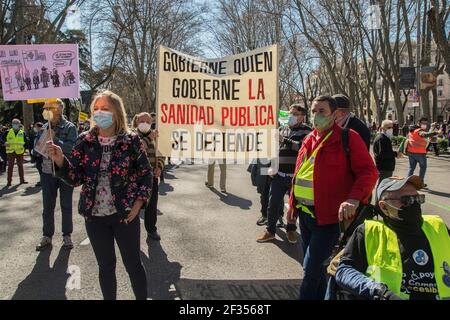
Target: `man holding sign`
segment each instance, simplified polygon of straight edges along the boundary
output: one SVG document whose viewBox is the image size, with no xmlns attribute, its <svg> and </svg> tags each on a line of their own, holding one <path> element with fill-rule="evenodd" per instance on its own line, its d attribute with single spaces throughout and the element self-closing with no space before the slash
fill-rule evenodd
<svg viewBox="0 0 450 320">
<path fill-rule="evenodd" d="M 54 176 L 53 164 L 50 158 L 44 154 L 42 169 L 41 179 L 43 202 L 43 236 L 40 242 L 35 249 L 39 251 L 51 245 L 53 236 L 55 231 L 54 220 L 54 214 L 58 188 L 60 195 L 60 203 L 62 215 L 63 248 L 72 249 L 73 245 L 71 238 L 71 234 L 73 229 L 72 218 L 72 202 L 73 188 Z M 63 100 L 57 99 L 56 102 L 51 102 L 44 105 L 44 111 L 43 115 L 49 122 L 43 126 L 47 130 L 47 134 L 42 134 L 42 139 L 53 140 L 53 143 L 61 147 L 65 155 L 69 157 L 77 138 L 77 130 L 74 124 L 70 122 L 63 116 L 64 104 Z M 43 150 L 38 151 L 43 153 Z"/>
</svg>

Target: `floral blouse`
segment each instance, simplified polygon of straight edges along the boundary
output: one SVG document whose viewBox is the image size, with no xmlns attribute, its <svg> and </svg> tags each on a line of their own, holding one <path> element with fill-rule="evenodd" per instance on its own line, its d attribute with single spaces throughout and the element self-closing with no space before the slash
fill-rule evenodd
<svg viewBox="0 0 450 320">
<path fill-rule="evenodd" d="M 151 167 L 147 158 L 144 146 L 139 137 L 136 133 L 122 133 L 117 136 L 115 143 L 111 149 L 111 157 L 108 169 L 110 181 L 110 186 L 112 198 L 116 211 L 121 219 L 126 218 L 136 200 L 147 201 L 151 192 L 153 176 Z M 102 157 L 102 147 L 99 142 L 98 129 L 94 128 L 89 131 L 84 133 L 79 136 L 70 156 L 65 158 L 63 166 L 57 170 L 57 175 L 70 185 L 75 186 L 83 185 L 82 186 L 78 208 L 80 214 L 86 217 L 91 217 L 93 214 L 93 210 L 96 198 L 96 193 L 100 175 L 100 168 Z"/>
</svg>

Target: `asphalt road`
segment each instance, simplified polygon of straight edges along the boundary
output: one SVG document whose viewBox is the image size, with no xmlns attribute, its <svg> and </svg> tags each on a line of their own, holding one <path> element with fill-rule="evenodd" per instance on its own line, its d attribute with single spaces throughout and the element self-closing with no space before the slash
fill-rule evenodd
<svg viewBox="0 0 450 320">
<path fill-rule="evenodd" d="M 160 185 L 158 228 L 162 238 L 161 242 L 152 242 L 148 245 L 142 232 L 141 251 L 148 278 L 149 298 L 154 299 L 296 299 L 302 276 L 300 246 L 287 243 L 283 228 L 279 230 L 276 242 L 260 244 L 254 240 L 265 228 L 256 226 L 255 222 L 260 214 L 259 198 L 244 165 L 228 165 L 227 194 L 221 194 L 217 189 L 210 190 L 204 186 L 206 175 L 206 165 L 183 165 L 167 171 L 165 182 Z M 56 213 L 56 234 L 53 240 L 53 249 L 38 253 L 34 249 L 41 236 L 42 204 L 40 189 L 33 186 L 39 176 L 29 162 L 26 166 L 26 175 L 29 185 L 14 186 L 9 189 L 4 188 L 6 178 L 4 174 L 0 176 L 0 271 L 0 299 L 101 299 L 96 262 L 84 228 L 84 221 L 77 213 L 79 189 L 74 192 L 74 228 L 73 239 L 75 247 L 71 252 L 61 249 L 61 226 L 59 204 Z M 430 155 L 427 180 L 430 189 L 423 191 L 428 197 L 423 212 L 440 215 L 450 226 L 450 156 L 436 158 Z M 118 260 L 117 267 L 118 299 L 134 299 L 130 283 L 117 250 Z M 405 176 L 407 171 L 407 159 L 402 159 L 398 161 L 396 174 Z M 218 185 L 219 167 L 216 171 L 216 189 Z"/>
</svg>

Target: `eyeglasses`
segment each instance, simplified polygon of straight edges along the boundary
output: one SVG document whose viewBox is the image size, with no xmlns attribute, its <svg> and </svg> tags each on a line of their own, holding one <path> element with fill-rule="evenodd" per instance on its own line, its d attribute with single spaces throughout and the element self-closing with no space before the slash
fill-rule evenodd
<svg viewBox="0 0 450 320">
<path fill-rule="evenodd" d="M 402 204 L 402 205 L 407 206 L 413 205 L 413 204 L 417 202 L 417 203 L 421 204 L 425 203 L 425 195 L 421 194 L 417 195 L 408 195 L 402 196 L 399 198 L 386 198 L 383 200 L 400 200 Z"/>
</svg>

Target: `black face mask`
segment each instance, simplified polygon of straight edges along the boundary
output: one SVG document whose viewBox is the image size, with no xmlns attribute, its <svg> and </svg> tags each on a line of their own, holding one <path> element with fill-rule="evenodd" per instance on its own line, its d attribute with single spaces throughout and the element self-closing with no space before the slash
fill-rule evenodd
<svg viewBox="0 0 450 320">
<path fill-rule="evenodd" d="M 395 230 L 409 232 L 416 232 L 420 230 L 423 222 L 421 206 L 419 203 L 415 202 L 411 205 L 407 206 L 402 206 L 398 212 L 399 219 L 395 219 L 384 215 L 384 220 L 388 226 Z"/>
</svg>

